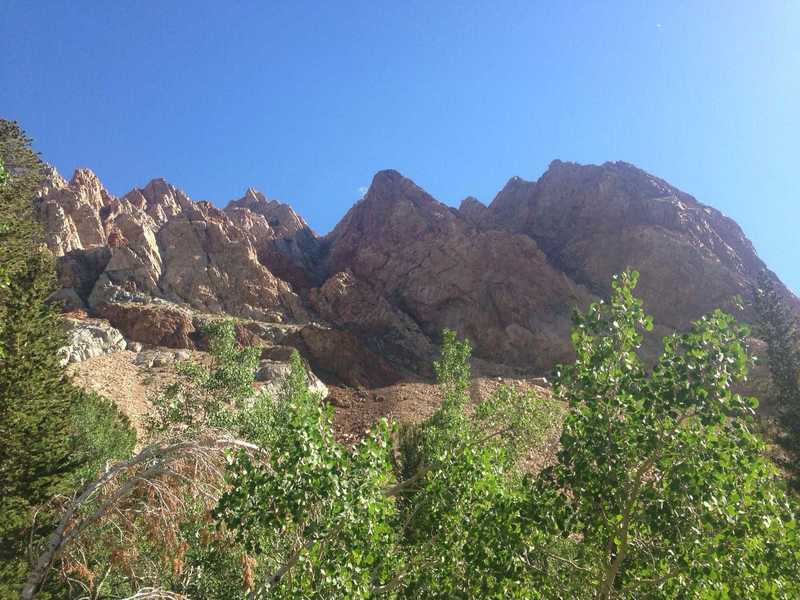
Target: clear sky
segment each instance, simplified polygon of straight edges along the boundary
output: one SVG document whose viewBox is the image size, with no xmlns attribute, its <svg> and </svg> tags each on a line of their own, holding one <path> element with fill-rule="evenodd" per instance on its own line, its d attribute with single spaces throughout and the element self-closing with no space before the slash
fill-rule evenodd
<svg viewBox="0 0 800 600">
<path fill-rule="evenodd" d="M 397 168 L 443 202 L 454 204 L 471 194 L 488 203 L 511 175 L 536 180 L 553 158 L 583 162 L 630 161 L 736 218 L 767 263 L 796 291 L 800 291 L 800 49 L 800 0 L 632 1 L 404 2 L 117 2 L 0 0 L 0 116 L 19 120 L 35 140 L 35 147 L 67 177 L 76 166 L 90 166 L 117 195 L 161 175 L 196 198 L 223 204 L 252 186 L 292 204 L 320 234 L 334 226 L 379 169 Z"/>
</svg>

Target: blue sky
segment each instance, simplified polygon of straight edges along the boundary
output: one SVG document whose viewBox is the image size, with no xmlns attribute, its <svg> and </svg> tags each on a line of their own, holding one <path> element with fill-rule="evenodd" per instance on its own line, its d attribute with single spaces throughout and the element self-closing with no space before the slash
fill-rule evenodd
<svg viewBox="0 0 800 600">
<path fill-rule="evenodd" d="M 794 290 L 800 290 L 800 245 L 796 242 L 800 211 L 800 4 L 797 0 L 672 2 L 531 1 L 519 2 L 58 2 L 3 0 L 0 12 L 0 116 L 21 121 L 43 156 L 68 177 L 76 166 L 90 166 L 117 195 L 161 175 L 195 197 L 224 204 L 251 186 L 292 204 L 318 232 L 326 233 L 358 197 L 377 169 L 395 168 L 450 205 L 471 194 L 488 203 L 511 175 L 536 180 L 553 158 L 582 162 L 629 161 L 663 178 L 739 221 L 763 258 Z"/>
</svg>

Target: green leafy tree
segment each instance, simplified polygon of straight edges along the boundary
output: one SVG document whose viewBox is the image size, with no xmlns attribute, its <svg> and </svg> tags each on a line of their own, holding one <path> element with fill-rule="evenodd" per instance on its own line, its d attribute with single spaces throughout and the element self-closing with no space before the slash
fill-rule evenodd
<svg viewBox="0 0 800 600">
<path fill-rule="evenodd" d="M 121 460 L 130 456 L 136 444 L 137 437 L 128 417 L 122 413 L 112 401 L 94 392 L 79 390 L 76 394 L 76 401 L 71 415 L 70 436 L 70 454 L 74 461 L 82 465 L 75 475 L 77 481 L 84 481 L 93 478 L 110 461 Z"/>
<path fill-rule="evenodd" d="M 237 345 L 234 324 L 231 320 L 215 320 L 204 326 L 203 333 L 210 341 L 210 365 L 204 365 L 194 361 L 185 361 L 177 365 L 177 380 L 160 391 L 152 401 L 153 406 L 148 418 L 147 425 L 151 435 L 162 436 L 170 431 L 182 435 L 196 434 L 210 428 L 230 428 L 235 413 L 232 409 L 243 408 L 245 401 L 253 395 L 253 385 L 260 352 L 260 348 L 250 347 L 241 348 Z"/>
<path fill-rule="evenodd" d="M 392 482 L 392 472 L 388 457 L 390 427 L 384 423 L 350 451 L 333 438 L 332 409 L 309 391 L 306 372 L 296 351 L 291 358 L 291 372 L 276 399 L 262 397 L 260 401 L 270 403 L 259 430 L 268 449 L 268 458 L 259 461 L 241 451 L 234 459 L 229 470 L 230 489 L 221 499 L 216 513 L 228 529 L 234 531 L 250 553 L 258 559 L 261 575 L 251 591 L 253 597 L 267 593 L 272 597 L 334 597 L 367 598 L 374 588 L 387 582 L 398 559 L 393 523 L 396 513 L 393 502 L 385 490 Z"/>
<path fill-rule="evenodd" d="M 554 411 L 539 398 L 505 389 L 474 407 L 474 416 L 469 417 L 470 345 L 445 331 L 441 357 L 435 365 L 443 403 L 433 416 L 417 426 L 403 426 L 399 432 L 383 421 L 351 450 L 333 439 L 332 410 L 309 392 L 300 357 L 294 355 L 292 373 L 276 400 L 258 399 L 246 419 L 248 428 L 268 451 L 268 459 L 244 453 L 233 458 L 229 473 L 230 490 L 221 498 L 216 514 L 228 530 L 234 531 L 258 564 L 252 594 L 274 597 L 525 597 L 528 575 L 518 535 L 521 509 L 525 508 L 518 459 L 543 436 Z"/>
<path fill-rule="evenodd" d="M 733 393 L 731 387 L 746 375 L 745 328 L 736 324 L 731 316 L 717 311 L 697 321 L 687 333 L 673 335 L 664 340 L 664 352 L 652 372 L 645 368 L 635 354 L 651 321 L 633 294 L 638 274 L 629 271 L 614 279 L 612 302 L 593 304 L 586 313 L 577 315 L 572 339 L 577 356 L 575 364 L 560 370 L 556 383 L 558 393 L 569 403 L 557 465 L 542 475 L 543 484 L 532 496 L 531 515 L 558 537 L 574 541 L 564 556 L 539 555 L 538 567 L 557 581 L 564 581 L 563 569 L 587 591 L 586 596 L 600 598 L 796 598 L 800 592 L 796 575 L 800 566 L 797 521 L 774 469 L 763 457 L 763 445 L 751 431 L 755 401 Z M 547 578 L 540 579 L 542 587 L 550 585 Z"/>
<path fill-rule="evenodd" d="M 555 420 L 555 410 L 552 404 L 539 397 L 503 387 L 474 407 L 473 416 L 469 417 L 471 376 L 469 367 L 470 347 L 468 341 L 459 341 L 453 332 L 444 330 L 441 356 L 434 365 L 442 401 L 437 412 L 421 424 L 403 427 L 400 439 L 400 474 L 402 492 L 398 495 L 402 526 L 400 530 L 408 559 L 396 576 L 402 584 L 398 589 L 399 597 L 452 598 L 513 598 L 530 596 L 531 574 L 524 560 L 527 538 L 523 535 L 524 477 L 518 461 L 530 450 L 539 446 Z"/>
</svg>

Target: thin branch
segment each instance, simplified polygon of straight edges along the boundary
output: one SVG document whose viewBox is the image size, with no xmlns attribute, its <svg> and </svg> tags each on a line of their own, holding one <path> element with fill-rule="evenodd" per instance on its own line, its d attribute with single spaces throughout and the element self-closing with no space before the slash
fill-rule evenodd
<svg viewBox="0 0 800 600">
<path fill-rule="evenodd" d="M 383 493 L 386 496 L 396 496 L 407 489 L 411 487 L 426 476 L 432 469 L 431 467 L 426 465 L 422 467 L 411 477 L 394 485 L 384 488 Z"/>
<path fill-rule="evenodd" d="M 329 539 L 339 533 L 345 524 L 342 520 L 338 525 L 331 530 L 328 535 L 323 538 L 312 538 L 308 540 L 295 550 L 286 562 L 274 573 L 267 580 L 263 586 L 259 589 L 257 594 L 254 592 L 252 597 L 257 597 L 262 592 L 268 590 L 273 589 L 282 578 L 294 567 L 301 557 L 303 552 L 311 548 L 316 543 L 324 539 Z"/>
<path fill-rule="evenodd" d="M 56 528 L 51 535 L 44 551 L 40 556 L 31 570 L 22 591 L 21 598 L 25 600 L 32 600 L 45 578 L 50 566 L 62 551 L 65 545 L 75 540 L 86 528 L 99 520 L 142 481 L 161 475 L 172 476 L 175 472 L 165 468 L 169 464 L 186 456 L 193 456 L 211 463 L 209 451 L 217 451 L 232 447 L 238 447 L 261 454 L 267 453 L 264 449 L 245 441 L 227 437 L 218 439 L 206 440 L 188 440 L 165 445 L 154 444 L 145 448 L 132 458 L 108 467 L 96 480 L 87 482 L 63 513 Z M 119 475 L 151 461 L 157 462 L 134 477 L 126 481 L 99 506 L 93 513 L 76 523 L 78 512 L 98 493 Z"/>
</svg>

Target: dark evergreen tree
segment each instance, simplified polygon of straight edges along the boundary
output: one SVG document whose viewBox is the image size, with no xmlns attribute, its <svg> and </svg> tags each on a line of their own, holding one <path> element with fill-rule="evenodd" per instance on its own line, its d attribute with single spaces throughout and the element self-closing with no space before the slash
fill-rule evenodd
<svg viewBox="0 0 800 600">
<path fill-rule="evenodd" d="M 0 516 L 0 597 L 16 597 L 27 568 L 27 543 L 48 529 L 46 510 L 37 520 L 38 531 L 31 531 L 32 512 L 57 494 L 69 492 L 104 449 L 95 447 L 102 438 L 96 428 L 112 428 L 119 419 L 115 408 L 112 415 L 97 397 L 80 392 L 71 383 L 62 364 L 59 350 L 66 343 L 57 308 L 46 302 L 55 287 L 54 262 L 44 243 L 43 231 L 35 216 L 32 201 L 44 174 L 44 165 L 30 147 L 30 141 L 16 123 L 0 119 L 0 162 L 3 166 L 0 182 Z M 93 419 L 88 428 L 78 421 L 78 416 L 90 414 Z M 130 446 L 130 427 L 123 422 L 120 430 Z M 90 448 L 89 452 L 75 452 L 80 447 Z"/>
<path fill-rule="evenodd" d="M 773 277 L 766 270 L 761 273 L 753 290 L 753 305 L 757 314 L 756 332 L 767 344 L 768 364 L 790 444 L 796 447 L 800 441 L 800 335 L 796 316 L 775 288 Z"/>
</svg>

